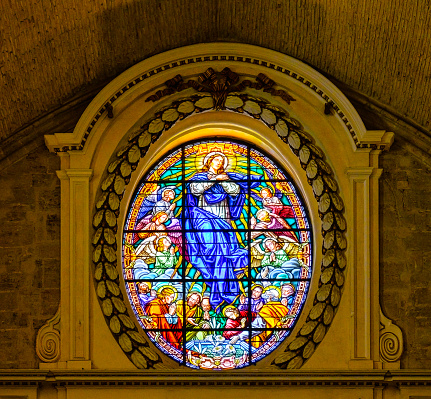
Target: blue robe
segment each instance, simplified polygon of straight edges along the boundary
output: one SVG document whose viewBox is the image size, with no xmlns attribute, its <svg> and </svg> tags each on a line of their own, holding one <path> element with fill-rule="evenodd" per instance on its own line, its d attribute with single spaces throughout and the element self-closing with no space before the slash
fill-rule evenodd
<svg viewBox="0 0 431 399">
<path fill-rule="evenodd" d="M 198 207 L 199 197 L 191 194 L 190 183 L 201 181 L 209 181 L 206 171 L 193 176 L 187 186 L 187 192 L 185 212 L 185 234 L 190 262 L 194 267 L 198 269 L 210 290 L 210 300 L 214 309 L 224 301 L 232 303 L 240 293 L 237 277 L 248 265 L 248 250 L 240 246 L 236 233 L 232 225 L 214 214 Z M 237 173 L 226 173 L 230 179 L 240 186 L 240 192 L 234 196 L 227 194 L 219 182 L 214 184 L 203 194 L 206 202 L 211 205 L 219 203 L 226 199 L 229 207 L 231 221 L 240 218 L 245 202 L 248 187 L 247 176 Z M 250 188 L 259 187 L 261 176 L 251 176 Z M 207 281 L 213 279 L 217 281 Z"/>
</svg>

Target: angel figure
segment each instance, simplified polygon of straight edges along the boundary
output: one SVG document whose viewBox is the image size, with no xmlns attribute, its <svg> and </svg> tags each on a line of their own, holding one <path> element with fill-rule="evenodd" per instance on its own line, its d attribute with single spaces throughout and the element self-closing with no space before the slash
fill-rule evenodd
<svg viewBox="0 0 431 399">
<path fill-rule="evenodd" d="M 141 231 L 136 233 L 132 237 L 132 243 L 135 244 L 140 240 L 153 236 L 157 237 L 168 236 L 172 243 L 178 247 L 181 255 L 183 255 L 183 248 L 182 241 L 181 226 L 178 219 L 171 220 L 170 225 L 165 225 L 169 219 L 168 213 L 161 211 L 150 218 L 146 217 L 135 227 Z M 149 222 L 143 225 L 144 221 Z M 188 259 L 187 254 L 185 259 Z M 184 252 L 187 252 L 186 248 Z"/>
<path fill-rule="evenodd" d="M 267 209 L 272 213 L 282 218 L 292 218 L 295 216 L 291 206 L 284 205 L 278 196 L 283 196 L 278 190 L 274 195 L 271 189 L 267 187 L 265 187 L 260 190 L 260 196 L 262 199 L 263 206 Z"/>
<path fill-rule="evenodd" d="M 280 242 L 275 239 L 270 237 L 265 239 L 263 243 L 265 250 L 264 252 L 261 248 L 262 239 L 254 241 L 251 245 L 251 252 L 252 268 L 262 268 L 261 272 L 257 275 L 256 279 L 273 280 L 281 273 L 288 278 L 299 278 L 302 268 L 309 268 L 300 259 L 293 257 L 299 253 L 305 244 L 304 242 L 303 244 L 287 239 L 285 239 Z M 266 286 L 270 284 L 269 281 L 263 281 L 262 285 Z"/>
<path fill-rule="evenodd" d="M 173 188 L 169 187 L 161 188 L 160 186 L 156 186 L 156 189 L 147 196 L 142 203 L 136 220 L 140 220 L 149 214 L 154 215 L 158 212 L 163 211 L 167 213 L 170 219 L 174 218 L 174 211 L 177 205 L 173 201 L 175 198 L 175 192 Z"/>
<path fill-rule="evenodd" d="M 172 242 L 169 237 L 163 236 L 155 240 L 156 247 L 156 251 L 155 260 L 153 271 L 159 276 L 164 274 L 168 274 L 172 268 L 172 273 L 170 273 L 171 277 L 178 260 L 176 253 L 175 248 L 172 244 Z"/>
<path fill-rule="evenodd" d="M 161 224 L 166 225 L 168 223 L 170 230 L 179 229 L 179 220 L 174 217 L 174 211 L 176 207 L 176 204 L 172 202 L 175 198 L 175 191 L 171 188 L 160 189 L 158 185 L 157 188 L 149 195 L 145 198 L 140 207 L 137 217 L 138 222 L 135 227 L 135 230 L 152 230 L 151 224 L 162 218 Z M 133 234 L 133 244 L 144 238 L 145 233 L 141 233 Z"/>
<path fill-rule="evenodd" d="M 140 239 L 144 239 L 151 236 L 155 235 L 157 236 L 166 235 L 166 229 L 165 222 L 169 219 L 168 215 L 164 211 L 160 211 L 155 215 L 148 220 L 148 218 L 144 218 L 136 227 L 136 229 L 142 231 L 135 234 L 133 238 L 133 244 L 137 243 Z"/>
<path fill-rule="evenodd" d="M 283 236 L 297 241 L 297 237 L 295 235 L 291 230 L 291 226 L 283 219 L 279 216 L 274 213 L 269 212 L 267 209 L 261 209 L 256 212 L 256 217 L 252 216 L 250 220 L 250 226 L 252 230 L 254 230 L 251 234 L 251 238 L 254 239 L 262 235 L 268 238 L 272 238 L 277 239 L 278 236 Z"/>
<path fill-rule="evenodd" d="M 160 236 L 154 235 L 144 239 L 138 246 L 135 251 L 136 260 L 133 265 L 135 279 L 148 279 L 169 278 L 173 278 L 176 272 L 176 267 L 179 262 L 176 252 L 171 240 L 168 236 Z"/>
</svg>

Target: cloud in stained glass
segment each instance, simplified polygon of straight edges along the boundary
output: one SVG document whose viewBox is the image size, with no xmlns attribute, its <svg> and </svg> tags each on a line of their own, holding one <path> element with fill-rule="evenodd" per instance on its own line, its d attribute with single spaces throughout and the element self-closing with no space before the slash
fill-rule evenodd
<svg viewBox="0 0 431 399">
<path fill-rule="evenodd" d="M 123 237 L 123 273 L 130 302 L 137 318 L 149 337 L 160 350 L 178 362 L 192 368 L 217 370 L 243 368 L 258 361 L 276 349 L 283 340 L 290 335 L 304 303 L 312 273 L 312 233 L 303 201 L 289 175 L 261 151 L 246 143 L 217 139 L 209 139 L 183 145 L 160 160 L 142 179 L 130 204 Z"/>
</svg>

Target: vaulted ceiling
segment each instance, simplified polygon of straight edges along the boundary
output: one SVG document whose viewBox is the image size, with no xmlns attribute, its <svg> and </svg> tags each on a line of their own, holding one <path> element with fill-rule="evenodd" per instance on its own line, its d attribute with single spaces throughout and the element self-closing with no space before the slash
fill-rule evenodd
<svg viewBox="0 0 431 399">
<path fill-rule="evenodd" d="M 429 138 L 431 129 L 431 4 L 429 0 L 404 1 L 400 0 L 299 0 L 295 1 L 253 0 L 105 0 L 78 2 L 74 0 L 3 0 L 0 5 L 1 15 L 1 38 L 0 83 L 2 98 L 0 109 L 0 146 L 11 146 L 26 142 L 26 135 L 44 119 L 54 118 L 58 109 L 67 110 L 67 104 L 85 103 L 107 82 L 134 64 L 152 55 L 181 46 L 203 42 L 226 41 L 247 43 L 269 48 L 292 56 L 307 63 L 335 81 L 346 91 L 369 101 L 416 128 L 423 135 Z"/>
</svg>

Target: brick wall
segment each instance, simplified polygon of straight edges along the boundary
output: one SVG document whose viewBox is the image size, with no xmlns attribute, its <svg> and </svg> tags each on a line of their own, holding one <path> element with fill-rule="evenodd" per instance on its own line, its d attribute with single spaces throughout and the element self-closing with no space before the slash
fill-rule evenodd
<svg viewBox="0 0 431 399">
<path fill-rule="evenodd" d="M 0 349 L 0 368 L 38 368 L 35 346 L 36 333 L 45 321 L 54 315 L 58 307 L 60 296 L 59 284 L 60 272 L 60 184 L 55 172 L 60 167 L 58 157 L 50 153 L 44 147 L 38 149 L 13 165 L 0 172 Z"/>
<path fill-rule="evenodd" d="M 404 143 L 396 140 L 390 151 L 382 156 L 381 165 L 384 169 L 381 179 L 380 192 L 380 219 L 381 227 L 380 238 L 381 248 L 380 252 L 381 300 L 383 310 L 403 331 L 405 348 L 405 352 L 401 360 L 403 368 L 431 368 L 431 218 L 431 171 L 425 167 L 421 160 L 413 157 L 404 148 Z"/>
<path fill-rule="evenodd" d="M 55 171 L 60 167 L 58 158 L 41 147 L 13 165 L 0 172 L 0 368 L 36 368 L 38 363 L 34 348 L 37 331 L 56 311 L 59 303 L 60 249 L 60 186 Z M 383 154 L 381 161 L 384 172 L 381 178 L 380 194 L 381 252 L 381 298 L 383 310 L 403 331 L 405 342 L 405 352 L 402 358 L 402 365 L 406 368 L 431 368 L 431 291 L 430 287 L 431 273 L 431 174 L 420 160 L 411 156 L 402 142 L 396 140 L 390 152 Z"/>
</svg>

